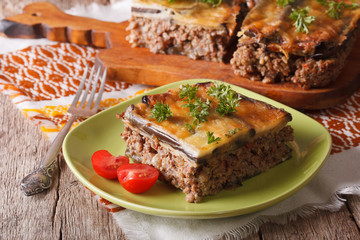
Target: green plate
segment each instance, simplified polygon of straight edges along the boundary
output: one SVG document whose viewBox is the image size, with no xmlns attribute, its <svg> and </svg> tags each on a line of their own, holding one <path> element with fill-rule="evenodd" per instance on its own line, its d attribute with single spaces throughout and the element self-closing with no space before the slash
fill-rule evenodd
<svg viewBox="0 0 360 240">
<path fill-rule="evenodd" d="M 202 203 L 187 203 L 183 192 L 159 181 L 147 192 L 140 194 L 132 194 L 123 189 L 118 181 L 105 179 L 97 175 L 92 168 L 91 157 L 94 152 L 101 149 L 105 149 L 115 155 L 124 155 L 126 147 L 120 135 L 123 130 L 123 122 L 115 117 L 117 113 L 122 113 L 128 105 L 141 101 L 141 95 L 99 113 L 80 124 L 67 135 L 63 144 L 63 151 L 65 159 L 70 169 L 81 182 L 93 192 L 110 201 L 120 206 L 147 214 L 181 218 L 195 218 L 200 219 L 219 218 L 239 215 L 257 211 L 275 204 L 289 197 L 308 183 L 320 169 L 329 154 L 331 147 L 331 138 L 329 133 L 320 123 L 293 109 L 275 101 L 250 91 L 236 86 L 232 86 L 234 90 L 249 97 L 260 100 L 284 109 L 292 114 L 293 119 L 290 123 L 294 130 L 295 140 L 297 144 L 299 154 L 294 154 L 293 158 L 280 164 L 268 171 L 245 181 L 242 186 L 234 190 L 224 190 L 215 196 L 205 197 Z M 198 82 L 213 81 L 205 79 L 196 79 L 177 82 L 157 88 L 145 94 L 155 94 L 165 92 L 169 89 L 176 88 L 182 84 L 193 84 Z"/>
</svg>

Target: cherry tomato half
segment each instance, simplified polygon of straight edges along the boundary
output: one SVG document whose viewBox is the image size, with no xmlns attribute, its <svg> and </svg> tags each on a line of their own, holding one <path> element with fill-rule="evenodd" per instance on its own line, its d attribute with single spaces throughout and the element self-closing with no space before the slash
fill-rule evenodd
<svg viewBox="0 0 360 240">
<path fill-rule="evenodd" d="M 151 166 L 150 165 L 133 163 L 135 164 L 129 164 L 123 165 L 118 168 L 117 173 L 118 179 L 122 186 L 128 191 L 132 193 L 141 193 L 146 191 L 150 189 L 155 183 L 158 178 L 159 174 L 158 170 Z"/>
<path fill-rule="evenodd" d="M 117 177 L 117 170 L 120 166 L 125 164 L 129 164 L 129 160 L 127 157 L 123 156 L 118 156 L 116 157 L 114 156 L 106 150 L 98 150 L 93 154 L 91 159 L 93 167 L 96 173 L 101 176 L 108 179 L 116 179 Z"/>
</svg>

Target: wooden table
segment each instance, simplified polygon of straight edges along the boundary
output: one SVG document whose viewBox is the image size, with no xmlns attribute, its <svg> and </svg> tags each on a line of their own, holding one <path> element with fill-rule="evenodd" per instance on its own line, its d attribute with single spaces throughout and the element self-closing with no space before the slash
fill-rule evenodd
<svg viewBox="0 0 360 240">
<path fill-rule="evenodd" d="M 21 179 L 35 168 L 39 159 L 44 156 L 49 146 L 49 143 L 39 129 L 19 112 L 8 97 L 0 94 L 0 174 L 1 181 L 0 190 L 0 239 L 127 239 L 117 225 L 111 215 L 73 175 L 62 158 L 59 157 L 54 173 L 54 181 L 52 187 L 49 191 L 28 198 L 21 192 L 20 185 Z M 360 196 L 348 196 L 346 204 L 337 212 L 317 211 L 310 217 L 296 220 L 284 225 L 271 223 L 267 223 L 261 226 L 258 232 L 252 235 L 247 239 L 360 239 Z M 63 5 L 68 7 L 69 1 L 62 1 Z M 31 1 L 21 1 L 27 4 Z M 0 9 L 5 9 L 3 5 Z"/>
</svg>

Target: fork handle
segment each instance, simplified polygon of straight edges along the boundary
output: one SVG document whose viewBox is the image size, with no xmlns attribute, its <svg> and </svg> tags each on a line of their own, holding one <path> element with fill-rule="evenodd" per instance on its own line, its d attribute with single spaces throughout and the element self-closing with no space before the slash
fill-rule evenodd
<svg viewBox="0 0 360 240">
<path fill-rule="evenodd" d="M 73 123 L 78 117 L 79 116 L 73 115 L 72 115 L 65 125 L 63 127 L 55 138 L 49 149 L 47 153 L 43 159 L 40 164 L 40 167 L 46 168 L 53 167 L 53 165 L 61 147 L 64 139 L 66 135 L 69 131 Z"/>
</svg>

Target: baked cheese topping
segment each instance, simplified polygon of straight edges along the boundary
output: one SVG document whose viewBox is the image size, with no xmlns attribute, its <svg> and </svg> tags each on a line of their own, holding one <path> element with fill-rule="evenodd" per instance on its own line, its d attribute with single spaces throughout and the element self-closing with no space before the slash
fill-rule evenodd
<svg viewBox="0 0 360 240">
<path fill-rule="evenodd" d="M 238 36 L 248 33 L 257 39 L 258 42 L 263 41 L 269 42 L 268 47 L 271 51 L 283 52 L 285 56 L 292 54 L 303 56 L 315 54 L 316 47 L 321 43 L 325 43 L 327 48 L 340 46 L 346 39 L 348 34 L 355 29 L 360 18 L 360 8 L 350 9 L 352 8 L 343 8 L 339 19 L 332 18 L 326 12 L 330 7 L 321 4 L 316 0 L 296 0 L 290 5 L 283 7 L 278 6 L 275 0 L 262 0 L 247 15 L 243 23 L 241 32 L 238 33 Z M 314 16 L 315 20 L 308 26 L 309 32 L 308 34 L 295 31 L 295 27 L 293 25 L 293 21 L 289 17 L 293 9 L 303 8 L 308 7 L 308 16 Z M 353 4 L 353 0 L 342 0 L 336 2 L 343 2 L 346 4 Z M 356 4 L 360 2 L 356 0 Z"/>
<path fill-rule="evenodd" d="M 255 137 L 259 137 L 271 131 L 277 131 L 284 127 L 291 118 L 290 114 L 284 111 L 271 106 L 265 103 L 242 96 L 239 101 L 235 112 L 222 116 L 215 110 L 218 106 L 219 100 L 208 95 L 207 92 L 212 83 L 198 84 L 198 89 L 197 96 L 203 100 L 208 99 L 211 101 L 209 114 L 206 121 L 200 123 L 191 132 L 186 125 L 192 124 L 193 120 L 188 108 L 184 106 L 184 101 L 179 98 L 179 89 L 169 90 L 167 93 L 149 96 L 147 102 L 135 105 L 132 116 L 125 114 L 125 121 L 137 117 L 142 119 L 140 125 L 145 123 L 148 129 L 152 128 L 158 132 L 171 138 L 174 143 L 193 159 L 200 159 L 210 155 L 215 151 L 220 152 L 232 150 L 240 147 Z M 172 112 L 172 116 L 163 121 L 159 122 L 153 117 L 151 111 L 156 103 L 160 102 L 168 105 Z M 209 133 L 213 134 L 214 138 L 220 138 L 215 142 L 209 143 Z"/>
<path fill-rule="evenodd" d="M 223 0 L 222 4 L 216 7 L 202 2 L 198 2 L 191 0 L 176 0 L 170 4 L 167 0 L 133 0 L 132 5 L 132 16 L 139 17 L 143 17 L 155 19 L 171 19 L 180 24 L 184 24 L 196 26 L 201 26 L 209 28 L 219 28 L 223 29 L 223 24 L 227 24 L 231 32 L 236 25 L 236 17 L 240 10 L 240 0 Z"/>
</svg>

